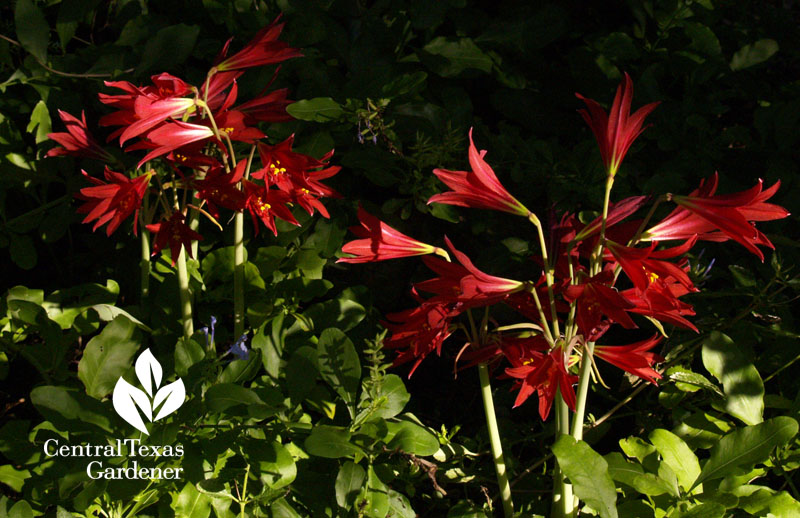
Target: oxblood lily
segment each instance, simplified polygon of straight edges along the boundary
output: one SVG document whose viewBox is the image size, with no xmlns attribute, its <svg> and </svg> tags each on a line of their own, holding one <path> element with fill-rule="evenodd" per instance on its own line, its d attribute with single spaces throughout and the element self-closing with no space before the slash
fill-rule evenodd
<svg viewBox="0 0 800 518">
<path fill-rule="evenodd" d="M 245 125 L 245 116 L 241 111 L 229 110 L 220 114 L 215 117 L 219 131 L 226 134 L 232 141 L 238 141 L 252 144 L 257 140 L 267 136 L 257 128 Z"/>
<path fill-rule="evenodd" d="M 219 213 L 217 205 L 235 211 L 243 210 L 246 204 L 247 196 L 237 187 L 242 178 L 247 162 L 246 160 L 241 160 L 230 174 L 225 172 L 221 166 L 210 169 L 203 180 L 194 181 L 196 196 L 207 201 L 210 214 L 219 220 Z"/>
<path fill-rule="evenodd" d="M 259 230 L 258 219 L 277 236 L 277 229 L 275 223 L 275 216 L 299 227 L 300 225 L 291 213 L 286 204 L 290 202 L 290 198 L 286 193 L 276 190 L 244 180 L 244 191 L 246 195 L 246 207 L 250 213 L 253 222 L 256 235 L 259 233 Z"/>
<path fill-rule="evenodd" d="M 508 295 L 521 290 L 526 286 L 523 282 L 489 275 L 477 269 L 466 255 L 455 249 L 449 239 L 445 237 L 446 243 L 458 262 L 448 262 L 434 257 L 422 257 L 425 264 L 440 276 L 435 278 L 415 284 L 416 289 L 436 294 L 435 300 L 454 302 L 460 302 L 472 307 L 481 306 L 498 302 Z"/>
<path fill-rule="evenodd" d="M 691 305 L 677 299 L 691 291 L 672 277 L 658 279 L 650 284 L 644 291 L 634 288 L 622 291 L 621 295 L 634 306 L 625 310 L 629 312 L 643 315 L 663 323 L 671 324 L 698 332 L 697 328 L 683 316 L 692 316 L 696 314 Z"/>
<path fill-rule="evenodd" d="M 558 389 L 570 409 L 575 409 L 576 400 L 573 385 L 579 377 L 568 374 L 565 364 L 565 351 L 559 347 L 554 349 L 548 354 L 523 360 L 521 365 L 505 369 L 505 373 L 510 377 L 518 379 L 519 392 L 514 404 L 515 408 L 522 404 L 533 392 L 538 392 L 539 402 L 539 414 L 543 420 L 547 419 Z"/>
<path fill-rule="evenodd" d="M 262 179 L 269 185 L 274 185 L 283 191 L 289 193 L 296 188 L 308 188 L 303 181 L 303 175 L 308 171 L 326 166 L 332 151 L 319 160 L 310 156 L 292 151 L 294 135 L 292 135 L 284 141 L 273 146 L 258 142 L 258 151 L 263 167 L 252 174 L 253 178 Z"/>
<path fill-rule="evenodd" d="M 491 167 L 484 160 L 485 150 L 478 152 L 472 139 L 472 128 L 468 134 L 470 139 L 469 160 L 472 171 L 453 171 L 442 169 L 435 169 L 433 173 L 453 191 L 447 192 L 435 195 L 428 200 L 428 204 L 433 203 L 439 203 L 467 207 L 498 210 L 526 217 L 535 217 L 530 211 L 510 194 L 500 183 Z"/>
<path fill-rule="evenodd" d="M 661 336 L 655 335 L 650 338 L 624 346 L 616 346 L 596 345 L 592 353 L 607 362 L 612 364 L 627 372 L 657 385 L 657 380 L 663 377 L 651 367 L 654 363 L 665 361 L 663 357 L 649 351 L 661 342 Z"/>
<path fill-rule="evenodd" d="M 784 218 L 790 214 L 785 208 L 765 202 L 775 194 L 780 185 L 779 181 L 767 189 L 762 191 L 762 180 L 748 190 L 726 195 L 715 195 L 718 183 L 718 176 L 716 172 L 711 178 L 702 181 L 699 187 L 687 196 L 672 196 L 672 200 L 679 206 L 662 221 L 645 232 L 641 239 L 654 241 L 678 239 L 684 239 L 697 233 L 699 239 L 715 241 L 735 240 L 759 257 L 763 262 L 764 257 L 757 245 L 775 248 L 767 237 L 757 229 L 751 221 L 766 221 Z"/>
<path fill-rule="evenodd" d="M 387 315 L 388 321 L 383 324 L 391 331 L 392 335 L 384 341 L 384 347 L 391 349 L 402 349 L 394 361 L 394 366 L 414 360 L 414 363 L 408 375 L 409 379 L 423 359 L 431 352 L 436 351 L 437 355 L 441 355 L 441 348 L 443 341 L 449 337 L 452 332 L 450 328 L 451 318 L 457 314 L 451 304 L 424 302 L 419 307 L 397 313 Z"/>
<path fill-rule="evenodd" d="M 336 262 L 353 263 L 363 263 L 437 253 L 444 253 L 441 249 L 418 241 L 400 232 L 366 212 L 363 208 L 359 207 L 358 212 L 358 218 L 361 226 L 354 226 L 349 229 L 352 233 L 361 238 L 345 244 L 342 248 L 343 253 L 353 254 L 354 257 L 342 257 Z"/>
<path fill-rule="evenodd" d="M 121 145 L 129 139 L 140 135 L 144 133 L 170 118 L 181 116 L 188 110 L 194 106 L 195 100 L 188 98 L 170 98 L 154 101 L 146 97 L 138 97 L 134 104 L 134 109 L 136 121 L 128 125 L 122 133 L 119 140 Z"/>
<path fill-rule="evenodd" d="M 590 278 L 586 279 L 580 284 L 568 286 L 564 291 L 564 298 L 571 302 L 577 300 L 577 316 L 576 321 L 581 332 L 587 340 L 595 340 L 605 329 L 601 324 L 604 316 L 628 329 L 637 327 L 630 317 L 625 311 L 636 307 L 616 290 L 610 286 L 613 280 L 613 273 L 607 270 Z"/>
<path fill-rule="evenodd" d="M 82 173 L 86 179 L 96 186 L 81 189 L 75 196 L 86 202 L 77 209 L 77 213 L 87 213 L 82 223 L 86 223 L 96 220 L 93 231 L 107 222 L 106 234 L 110 236 L 129 215 L 134 214 L 134 234 L 137 234 L 138 212 L 152 173 L 152 171 L 131 180 L 125 175 L 112 171 L 106 167 L 104 171 L 104 175 L 109 184 L 90 176 L 83 170 Z"/>
<path fill-rule="evenodd" d="M 638 290 L 645 290 L 651 283 L 660 278 L 672 277 L 681 283 L 690 291 L 697 291 L 687 273 L 678 265 L 662 260 L 680 256 L 686 253 L 696 242 L 696 235 L 682 245 L 664 250 L 655 251 L 655 243 L 647 248 L 634 248 L 625 246 L 610 240 L 606 241 L 606 248 L 617 262 Z"/>
<path fill-rule="evenodd" d="M 251 124 L 259 121 L 268 122 L 285 122 L 293 120 L 293 117 L 286 112 L 286 107 L 294 102 L 288 99 L 288 89 L 283 88 L 239 105 L 235 109 L 245 114 L 246 121 Z"/>
<path fill-rule="evenodd" d="M 48 151 L 45 156 L 49 157 L 65 155 L 95 159 L 106 163 L 115 161 L 114 157 L 99 145 L 88 131 L 84 110 L 80 120 L 65 111 L 58 110 L 59 116 L 66 126 L 67 132 L 53 133 L 47 134 L 48 138 L 57 142 L 64 147 L 56 147 Z"/>
<path fill-rule="evenodd" d="M 140 160 L 137 167 L 152 159 L 165 154 L 192 143 L 214 138 L 214 132 L 206 126 L 193 124 L 177 121 L 173 121 L 157 128 L 147 134 L 147 138 L 151 146 L 156 146 L 153 150 Z M 224 147 L 220 147 L 224 152 Z"/>
<path fill-rule="evenodd" d="M 659 103 L 651 103 L 644 106 L 631 115 L 630 111 L 633 92 L 632 81 L 626 72 L 623 79 L 618 88 L 611 109 L 608 115 L 596 101 L 586 98 L 579 93 L 574 94 L 587 105 L 588 111 L 584 109 L 578 110 L 593 132 L 595 136 L 599 146 L 603 162 L 609 175 L 614 177 L 620 164 L 633 141 L 642 133 L 644 120 L 655 108 Z"/>
<path fill-rule="evenodd" d="M 297 49 L 289 47 L 287 43 L 278 40 L 283 28 L 284 24 L 278 22 L 279 17 L 268 26 L 259 31 L 251 41 L 237 53 L 216 64 L 216 70 L 223 71 L 240 69 L 278 63 L 294 57 L 301 57 L 302 53 Z M 226 56 L 231 39 L 229 39 L 220 53 L 222 57 Z"/>
<path fill-rule="evenodd" d="M 191 242 L 203 239 L 202 235 L 192 230 L 189 226 L 184 223 L 185 216 L 180 211 L 175 211 L 168 220 L 148 225 L 146 227 L 150 232 L 155 233 L 154 246 L 152 255 L 156 255 L 163 249 L 168 246 L 170 250 L 172 263 L 173 267 L 181 251 L 182 246 L 185 250 L 189 257 L 192 257 Z"/>
</svg>

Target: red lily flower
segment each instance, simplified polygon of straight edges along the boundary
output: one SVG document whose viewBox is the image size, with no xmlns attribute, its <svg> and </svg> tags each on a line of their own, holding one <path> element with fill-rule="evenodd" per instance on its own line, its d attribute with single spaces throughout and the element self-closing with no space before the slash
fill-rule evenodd
<svg viewBox="0 0 800 518">
<path fill-rule="evenodd" d="M 215 117 L 218 128 L 220 132 L 226 133 L 231 140 L 253 144 L 252 143 L 267 136 L 257 128 L 246 125 L 244 113 L 234 110 L 227 110 Z"/>
<path fill-rule="evenodd" d="M 697 328 L 683 316 L 692 316 L 696 313 L 690 304 L 678 300 L 678 298 L 690 292 L 688 288 L 670 276 L 658 279 L 650 284 L 644 291 L 634 288 L 622 291 L 621 295 L 634 306 L 625 311 L 643 315 L 658 321 L 671 324 L 698 332 Z"/>
<path fill-rule="evenodd" d="M 392 335 L 384 341 L 384 347 L 391 349 L 402 349 L 392 364 L 396 366 L 413 360 L 414 363 L 408 375 L 409 379 L 423 359 L 431 352 L 436 351 L 437 355 L 441 354 L 442 343 L 451 335 L 450 322 L 455 313 L 452 309 L 452 304 L 424 302 L 419 307 L 387 315 L 388 322 L 383 323 L 391 331 Z"/>
<path fill-rule="evenodd" d="M 66 126 L 67 132 L 49 133 L 48 138 L 57 142 L 64 147 L 56 147 L 49 150 L 45 156 L 49 157 L 65 155 L 95 159 L 106 163 L 115 161 L 114 157 L 99 145 L 88 130 L 84 110 L 80 120 L 65 111 L 58 110 L 59 116 Z"/>
<path fill-rule="evenodd" d="M 606 226 L 607 231 L 634 213 L 645 204 L 649 200 L 649 196 L 634 196 L 609 204 L 609 209 L 607 217 Z M 571 239 L 572 243 L 583 241 L 591 237 L 599 234 L 602 224 L 602 216 L 599 216 L 591 222 L 579 229 Z M 575 224 L 579 224 L 575 218 L 571 218 L 571 222 Z"/>
<path fill-rule="evenodd" d="M 469 160 L 472 171 L 453 171 L 442 169 L 435 169 L 433 173 L 453 191 L 433 195 L 427 203 L 439 203 L 467 207 L 498 210 L 526 217 L 531 217 L 532 213 L 506 190 L 499 181 L 491 167 L 484 161 L 485 149 L 478 152 L 472 139 L 472 128 L 468 134 L 470 139 Z"/>
<path fill-rule="evenodd" d="M 505 373 L 511 377 L 521 380 L 517 384 L 519 391 L 513 407 L 515 408 L 522 404 L 534 391 L 538 393 L 539 399 L 539 413 L 543 421 L 547 419 L 558 389 L 570 409 L 575 410 L 576 400 L 573 385 L 579 378 L 568 373 L 565 364 L 564 351 L 560 348 L 554 348 L 550 353 L 541 356 L 533 354 L 529 359 L 522 361 L 523 364 L 505 369 Z"/>
<path fill-rule="evenodd" d="M 645 232 L 641 239 L 655 241 L 677 239 L 684 239 L 697 233 L 698 239 L 713 241 L 735 240 L 759 257 L 763 261 L 765 257 L 757 245 L 762 245 L 775 249 L 768 238 L 756 228 L 752 221 L 766 221 L 784 218 L 790 214 L 785 208 L 765 202 L 776 193 L 780 185 L 779 181 L 767 189 L 762 191 L 762 180 L 748 190 L 726 195 L 715 195 L 718 183 L 718 175 L 716 171 L 711 178 L 702 181 L 699 187 L 687 196 L 672 196 L 672 200 L 679 206 L 662 221 Z"/>
<path fill-rule="evenodd" d="M 138 214 L 146 188 L 149 183 L 152 172 L 147 173 L 131 180 L 125 175 L 112 171 L 106 167 L 104 171 L 104 175 L 109 184 L 90 176 L 83 170 L 82 174 L 96 186 L 83 188 L 76 194 L 77 198 L 84 200 L 84 204 L 77 208 L 77 212 L 87 214 L 82 223 L 87 223 L 96 219 L 93 230 L 108 222 L 106 233 L 109 237 L 129 215 L 134 214 L 134 234 L 137 234 Z"/>
<path fill-rule="evenodd" d="M 332 151 L 319 160 L 307 155 L 296 152 L 292 150 L 294 134 L 281 143 L 272 146 L 259 142 L 258 149 L 263 168 L 252 173 L 253 178 L 262 179 L 269 185 L 274 185 L 286 193 L 290 193 L 297 188 L 308 188 L 303 180 L 303 176 L 307 171 L 325 167 Z"/>
<path fill-rule="evenodd" d="M 238 184 L 241 180 L 248 161 L 242 159 L 230 174 L 226 173 L 221 166 L 209 169 L 204 179 L 193 182 L 197 197 L 206 200 L 208 204 L 209 213 L 219 220 L 219 206 L 235 211 L 241 211 L 246 207 L 247 196 L 238 188 Z"/>
<path fill-rule="evenodd" d="M 240 111 L 245 114 L 246 121 L 250 124 L 260 121 L 267 122 L 287 122 L 293 120 L 293 117 L 286 112 L 286 107 L 294 102 L 288 99 L 288 89 L 284 88 L 271 92 L 268 94 L 251 100 L 236 107 L 236 110 Z"/>
<path fill-rule="evenodd" d="M 299 227 L 300 225 L 291 213 L 286 204 L 290 202 L 290 198 L 286 193 L 276 190 L 244 180 L 244 191 L 246 195 L 246 207 L 249 211 L 254 225 L 256 236 L 259 232 L 258 220 L 262 221 L 266 227 L 272 231 L 274 235 L 277 235 L 277 229 L 275 223 L 275 216 Z"/>
<path fill-rule="evenodd" d="M 606 250 L 618 263 L 637 289 L 644 290 L 658 278 L 671 277 L 681 283 L 690 291 L 697 291 L 687 273 L 679 265 L 662 260 L 679 256 L 684 254 L 696 243 L 696 235 L 682 245 L 664 250 L 655 251 L 655 242 L 649 248 L 633 248 L 625 246 L 610 240 L 606 241 Z"/>
<path fill-rule="evenodd" d="M 615 175 L 620 164 L 632 143 L 644 130 L 642 126 L 645 118 L 652 112 L 659 103 L 651 103 L 644 106 L 630 116 L 630 111 L 633 92 L 632 82 L 629 75 L 625 72 L 623 80 L 619 85 L 609 114 L 607 115 L 596 101 L 584 97 L 578 93 L 574 94 L 587 105 L 588 111 L 584 109 L 578 110 L 593 132 L 600 148 L 602 159 L 609 175 Z"/>
<path fill-rule="evenodd" d="M 284 24 L 278 23 L 279 17 L 269 25 L 260 30 L 247 45 L 234 55 L 216 64 L 216 70 L 223 71 L 240 69 L 278 63 L 294 57 L 302 57 L 302 53 L 297 49 L 291 47 L 286 43 L 277 39 L 281 34 Z M 220 55 L 224 57 L 227 53 L 228 48 L 232 39 L 228 39 Z"/>
<path fill-rule="evenodd" d="M 180 211 L 175 211 L 167 220 L 145 226 L 151 232 L 156 234 L 154 242 L 153 256 L 157 255 L 164 247 L 169 246 L 173 267 L 183 247 L 190 258 L 192 258 L 191 241 L 202 240 L 203 236 L 192 230 L 189 226 L 184 223 L 185 216 Z"/>
<path fill-rule="evenodd" d="M 173 121 L 159 127 L 147 134 L 148 141 L 156 147 L 139 161 L 137 167 L 152 159 L 165 154 L 192 143 L 214 138 L 214 132 L 206 126 L 191 124 L 179 121 Z M 135 148 L 129 147 L 128 150 Z"/>
<path fill-rule="evenodd" d="M 186 111 L 194 106 L 195 102 L 193 99 L 180 97 L 163 99 L 154 101 L 145 97 L 141 96 L 136 98 L 134 106 L 135 114 L 138 120 L 127 126 L 120 136 L 120 143 L 121 145 L 128 140 L 144 133 L 170 118 L 174 118 L 183 115 Z"/>
<path fill-rule="evenodd" d="M 352 233 L 361 238 L 345 244 L 342 248 L 342 252 L 355 255 L 353 257 L 344 257 L 337 260 L 337 262 L 352 263 L 363 263 L 435 253 L 441 249 L 418 241 L 398 231 L 367 212 L 359 205 L 358 218 L 361 226 L 354 226 L 349 229 Z"/>
<path fill-rule="evenodd" d="M 580 284 L 568 286 L 564 291 L 564 298 L 570 302 L 577 301 L 577 316 L 576 321 L 580 330 L 586 339 L 592 341 L 606 330 L 601 324 L 604 316 L 628 329 L 637 327 L 630 317 L 625 311 L 633 309 L 635 305 L 629 301 L 610 285 L 613 281 L 613 272 L 606 270 L 584 281 Z"/>
<path fill-rule="evenodd" d="M 522 290 L 526 286 L 523 282 L 489 275 L 477 269 L 466 255 L 455 249 L 449 239 L 445 237 L 446 244 L 456 258 L 457 262 L 449 262 L 428 256 L 422 258 L 425 264 L 441 276 L 414 284 L 416 289 L 436 294 L 433 300 L 448 302 L 459 302 L 471 307 L 482 306 L 498 302 L 509 294 Z"/>
<path fill-rule="evenodd" d="M 654 363 L 663 362 L 664 358 L 657 354 L 649 351 L 661 341 L 662 337 L 654 334 L 651 338 L 624 346 L 605 346 L 596 345 L 592 353 L 607 362 L 612 364 L 627 372 L 657 385 L 657 380 L 663 377 L 651 367 Z"/>
</svg>

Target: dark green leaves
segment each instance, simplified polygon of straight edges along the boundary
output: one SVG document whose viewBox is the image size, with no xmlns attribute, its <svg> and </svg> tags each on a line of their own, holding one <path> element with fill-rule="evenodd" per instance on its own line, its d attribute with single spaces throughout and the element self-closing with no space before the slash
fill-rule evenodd
<svg viewBox="0 0 800 518">
<path fill-rule="evenodd" d="M 727 413 L 740 419 L 747 424 L 756 424 L 762 421 L 764 389 L 763 383 L 757 370 L 737 345 L 727 336 L 718 332 L 714 332 L 703 342 L 702 355 L 703 363 L 707 370 L 723 384 L 725 395 L 724 408 Z"/>
<path fill-rule="evenodd" d="M 23 48 L 35 56 L 40 62 L 47 62 L 47 49 L 49 41 L 49 27 L 42 12 L 35 4 L 34 0 L 17 0 L 14 12 L 14 18 L 16 29 L 18 39 Z"/>
<path fill-rule="evenodd" d="M 93 338 L 87 345 L 78 367 L 78 376 L 86 388 L 86 392 L 91 396 L 99 399 L 110 393 L 123 373 L 131 367 L 133 358 L 139 347 L 139 334 L 134 324 L 124 316 L 119 316 L 106 326 L 101 333 Z"/>
<path fill-rule="evenodd" d="M 761 39 L 751 44 L 745 45 L 734 54 L 731 60 L 730 65 L 731 69 L 735 71 L 744 69 L 761 63 L 767 60 L 779 50 L 779 45 L 774 39 Z"/>
<path fill-rule="evenodd" d="M 706 481 L 724 477 L 738 467 L 745 467 L 765 460 L 774 448 L 785 444 L 798 433 L 798 424 L 794 419 L 783 416 L 774 418 L 757 425 L 744 427 L 724 436 L 711 450 L 709 459 L 704 466 L 693 487 Z"/>
<path fill-rule="evenodd" d="M 562 471 L 569 479 L 573 486 L 575 494 L 586 502 L 604 518 L 617 518 L 616 499 L 616 492 L 614 484 L 610 476 L 608 463 L 586 443 L 563 434 L 553 446 L 552 450 L 558 460 L 559 465 Z"/>
<path fill-rule="evenodd" d="M 345 429 L 338 427 L 323 425 L 319 425 L 314 427 L 310 435 L 305 441 L 305 449 L 312 455 L 328 458 L 336 458 L 347 457 L 353 455 L 363 454 L 362 450 L 350 442 L 351 434 Z"/>
<path fill-rule="evenodd" d="M 319 370 L 322 377 L 340 396 L 346 404 L 351 417 L 355 417 L 355 408 L 357 391 L 360 383 L 361 373 L 361 367 L 358 355 L 352 343 L 343 332 L 335 328 L 329 328 L 324 331 L 320 337 L 317 347 Z"/>
<path fill-rule="evenodd" d="M 488 73 L 492 68 L 492 59 L 486 54 L 469 38 L 461 38 L 455 41 L 442 37 L 436 37 L 424 47 L 422 58 L 427 65 L 438 74 L 444 77 L 453 77 L 468 69 L 472 69 Z"/>
<path fill-rule="evenodd" d="M 287 106 L 286 111 L 295 118 L 301 120 L 317 122 L 327 122 L 339 119 L 344 113 L 342 106 L 330 97 L 320 97 L 316 98 L 302 100 Z"/>
<path fill-rule="evenodd" d="M 194 47 L 201 27 L 193 25 L 186 25 L 181 23 L 160 29 L 153 37 L 149 38 L 145 46 L 142 61 L 137 68 L 137 73 L 153 70 L 168 69 L 182 63 L 188 58 Z"/>
</svg>

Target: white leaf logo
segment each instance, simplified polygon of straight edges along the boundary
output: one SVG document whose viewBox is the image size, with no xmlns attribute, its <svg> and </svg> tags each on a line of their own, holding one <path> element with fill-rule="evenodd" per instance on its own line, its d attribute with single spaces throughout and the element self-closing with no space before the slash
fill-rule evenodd
<svg viewBox="0 0 800 518">
<path fill-rule="evenodd" d="M 127 422 L 145 434 L 150 435 L 139 411 L 150 421 L 156 421 L 170 414 L 176 410 L 183 404 L 185 397 L 185 386 L 180 378 L 173 382 L 160 388 L 163 373 L 161 365 L 148 348 L 138 356 L 135 365 L 135 371 L 138 379 L 144 391 L 135 387 L 120 377 L 114 389 L 112 400 L 115 411 Z M 157 408 L 157 414 L 152 417 Z"/>
</svg>

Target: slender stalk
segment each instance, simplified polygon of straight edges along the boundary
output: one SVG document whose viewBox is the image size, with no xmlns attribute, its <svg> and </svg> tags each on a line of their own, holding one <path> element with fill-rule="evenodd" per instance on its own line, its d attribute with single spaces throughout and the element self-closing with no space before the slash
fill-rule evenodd
<svg viewBox="0 0 800 518">
<path fill-rule="evenodd" d="M 181 312 L 181 318 L 184 336 L 188 338 L 194 333 L 193 323 L 191 297 L 188 274 L 186 263 L 186 252 L 182 246 L 176 262 L 180 298 Z"/>
<path fill-rule="evenodd" d="M 479 375 L 481 387 L 481 391 L 489 434 L 492 454 L 495 466 L 505 518 L 511 518 L 514 513 L 510 486 L 505 464 L 497 422 L 495 414 L 493 400 L 488 371 L 488 366 L 484 363 L 479 363 Z"/>
<path fill-rule="evenodd" d="M 587 397 L 591 375 L 591 368 L 592 362 L 590 356 L 593 352 L 594 342 L 586 342 L 579 375 L 578 389 L 576 395 L 576 406 L 571 435 L 578 440 L 582 440 Z"/>
<path fill-rule="evenodd" d="M 149 284 L 151 268 L 150 259 L 151 250 L 150 249 L 149 233 L 144 226 L 144 219 L 143 215 L 140 215 L 140 240 L 141 246 L 140 269 L 140 287 L 141 303 L 144 304 L 149 294 Z"/>
<path fill-rule="evenodd" d="M 571 484 L 566 483 L 565 478 L 559 466 L 557 461 L 555 465 L 554 476 L 553 516 L 559 518 L 566 518 L 572 516 L 574 502 L 573 489 Z M 555 436 L 556 440 L 562 435 L 569 435 L 569 408 L 558 389 L 556 399 L 556 414 L 557 426 Z"/>
<path fill-rule="evenodd" d="M 242 335 L 244 331 L 245 316 L 244 301 L 244 280 L 245 262 L 244 255 L 245 251 L 244 246 L 244 213 L 242 211 L 235 213 L 234 222 L 234 336 L 238 337 Z M 244 178 L 248 177 L 254 154 L 256 147 L 253 146 L 250 152 Z"/>
<path fill-rule="evenodd" d="M 249 476 L 250 466 L 248 462 L 246 469 L 241 498 L 240 501 L 240 518 L 245 518 L 246 514 L 245 513 L 246 503 L 248 502 L 247 497 L 247 488 Z"/>
</svg>

